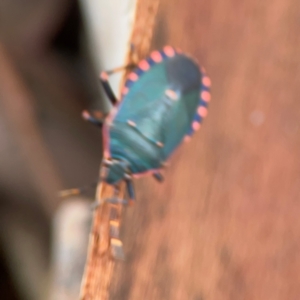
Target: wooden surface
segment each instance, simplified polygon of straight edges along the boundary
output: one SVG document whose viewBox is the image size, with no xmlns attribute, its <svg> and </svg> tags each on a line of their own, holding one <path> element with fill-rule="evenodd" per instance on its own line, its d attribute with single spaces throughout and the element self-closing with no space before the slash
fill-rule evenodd
<svg viewBox="0 0 300 300">
<path fill-rule="evenodd" d="M 80 294 L 80 300 L 106 300 L 109 296 L 109 288 L 114 268 L 115 261 L 112 254 L 110 242 L 110 220 L 112 220 L 112 215 L 115 215 L 114 220 L 120 224 L 120 216 L 122 207 L 119 205 L 114 205 L 109 203 L 105 203 L 104 199 L 112 198 L 114 195 L 114 189 L 110 186 L 104 183 L 100 183 L 98 186 L 96 196 L 96 202 L 100 205 L 94 210 L 93 222 L 89 238 L 87 259 L 85 265 L 84 275 L 82 280 Z M 124 195 L 124 185 L 121 184 L 119 196 L 122 199 Z"/>
<path fill-rule="evenodd" d="M 136 181 L 138 203 L 135 207 L 126 209 L 123 221 L 123 239 L 127 260 L 117 264 L 110 299 L 117 300 L 163 299 L 182 300 L 283 300 L 300 300 L 300 215 L 300 168 L 299 161 L 300 139 L 299 131 L 300 109 L 299 93 L 300 39 L 299 35 L 300 1 L 268 0 L 227 1 L 215 0 L 209 1 L 161 0 L 153 49 L 169 43 L 191 53 L 205 66 L 212 80 L 212 101 L 208 117 L 202 129 L 189 144 L 184 145 L 171 159 L 171 166 L 166 170 L 166 182 L 160 185 L 148 177 Z"/>
<path fill-rule="evenodd" d="M 121 225 L 123 206 L 120 204 L 113 204 L 105 202 L 105 200 L 114 196 L 114 190 L 107 184 L 99 181 L 96 194 L 96 201 L 99 205 L 94 213 L 92 226 L 88 246 L 88 252 L 83 279 L 81 284 L 80 299 L 85 300 L 105 300 L 109 298 L 111 282 L 115 269 L 116 256 L 113 251 L 110 221 L 113 221 L 115 228 L 118 232 Z M 154 26 L 159 0 L 136 1 L 135 15 L 126 60 L 124 65 L 130 65 L 138 62 L 147 55 L 150 49 Z M 119 185 L 119 193 L 117 196 L 122 200 L 125 195 L 125 183 Z M 121 86 L 125 82 L 126 74 L 130 72 L 128 70 L 122 74 Z M 116 237 L 114 237 L 116 246 L 116 241 L 122 245 L 122 242 Z M 100 166 L 100 175 L 102 171 Z"/>
</svg>

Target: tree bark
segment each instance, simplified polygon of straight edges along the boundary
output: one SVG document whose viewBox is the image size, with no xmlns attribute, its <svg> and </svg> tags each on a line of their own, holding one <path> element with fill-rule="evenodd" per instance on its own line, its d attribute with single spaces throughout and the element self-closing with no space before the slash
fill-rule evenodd
<svg viewBox="0 0 300 300">
<path fill-rule="evenodd" d="M 182 300 L 231 300 L 300 299 L 300 259 L 299 255 L 300 241 L 299 197 L 300 193 L 299 161 L 300 139 L 299 131 L 300 105 L 299 99 L 300 43 L 299 33 L 300 3 L 296 1 L 226 1 L 216 0 L 208 1 L 162 0 L 156 25 L 153 48 L 159 48 L 168 43 L 190 53 L 204 65 L 212 80 L 212 99 L 209 115 L 201 131 L 197 133 L 189 144 L 184 144 L 171 159 L 164 184 L 157 184 L 150 176 L 136 181 L 138 203 L 135 207 L 126 209 L 123 221 L 123 240 L 127 261 L 117 263 L 112 283 L 110 299 L 117 300 L 163 299 Z"/>
</svg>

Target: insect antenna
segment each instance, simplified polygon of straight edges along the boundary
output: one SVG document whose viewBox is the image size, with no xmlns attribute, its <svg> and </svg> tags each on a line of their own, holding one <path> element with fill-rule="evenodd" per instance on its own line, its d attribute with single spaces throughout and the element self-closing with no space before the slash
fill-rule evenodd
<svg viewBox="0 0 300 300">
<path fill-rule="evenodd" d="M 123 66 L 107 71 L 102 72 L 100 75 L 100 81 L 106 94 L 109 99 L 111 104 L 114 106 L 118 103 L 117 97 L 115 95 L 108 81 L 109 76 L 117 72 L 123 71 L 124 70 L 133 68 L 136 65 L 130 64 L 129 65 Z"/>
<path fill-rule="evenodd" d="M 99 111 L 96 111 L 90 112 L 86 110 L 85 109 L 82 113 L 82 115 L 83 119 L 97 126 L 98 127 L 102 128 L 103 124 L 105 120 L 105 117 L 103 113 Z"/>
<path fill-rule="evenodd" d="M 67 198 L 72 196 L 84 194 L 85 193 L 92 189 L 95 189 L 100 180 L 98 179 L 97 181 L 93 182 L 92 183 L 78 188 L 74 188 L 60 191 L 58 194 L 59 197 L 62 198 Z"/>
<path fill-rule="evenodd" d="M 157 181 L 162 182 L 164 181 L 164 178 L 162 174 L 158 172 L 154 173 L 153 172 L 153 176 Z"/>
</svg>

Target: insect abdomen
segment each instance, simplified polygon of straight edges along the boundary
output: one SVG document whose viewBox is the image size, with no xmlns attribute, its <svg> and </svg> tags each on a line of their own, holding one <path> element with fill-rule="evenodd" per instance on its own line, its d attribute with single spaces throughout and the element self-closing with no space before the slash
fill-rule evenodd
<svg viewBox="0 0 300 300">
<path fill-rule="evenodd" d="M 149 141 L 144 137 L 137 131 L 129 125 L 124 123 L 114 122 L 114 125 L 110 129 L 110 149 L 111 157 L 117 159 L 123 159 L 127 160 L 130 164 L 132 173 L 139 173 L 154 169 L 160 168 L 161 154 L 161 149 L 155 144 Z"/>
</svg>

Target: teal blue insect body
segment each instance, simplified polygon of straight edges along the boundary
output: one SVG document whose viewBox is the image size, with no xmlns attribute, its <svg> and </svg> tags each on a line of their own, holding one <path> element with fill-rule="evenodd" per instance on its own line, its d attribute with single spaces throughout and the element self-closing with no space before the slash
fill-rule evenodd
<svg viewBox="0 0 300 300">
<path fill-rule="evenodd" d="M 167 46 L 161 51 L 155 51 L 146 59 L 141 61 L 136 69 L 129 74 L 123 88 L 120 100 L 106 120 L 103 127 L 105 154 L 105 159 L 107 170 L 104 180 L 110 184 L 115 184 L 121 180 L 145 173 L 153 173 L 159 179 L 159 170 L 163 167 L 170 156 L 182 141 L 187 141 L 195 131 L 199 129 L 202 119 L 206 116 L 208 103 L 210 99 L 209 87 L 210 81 L 203 68 L 199 67 L 193 59 L 171 47 Z"/>
</svg>

